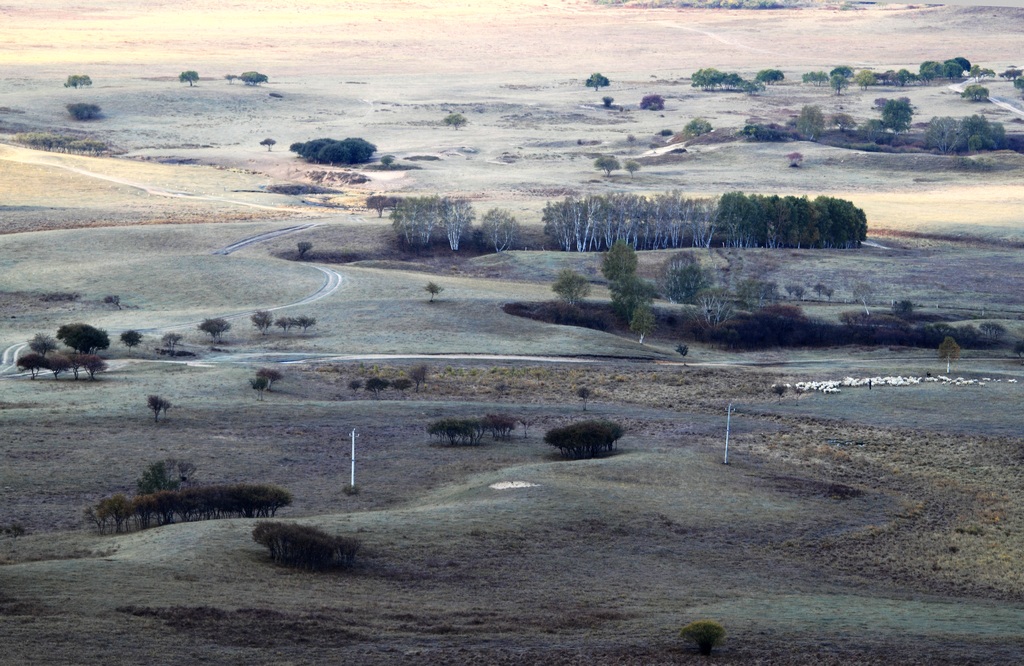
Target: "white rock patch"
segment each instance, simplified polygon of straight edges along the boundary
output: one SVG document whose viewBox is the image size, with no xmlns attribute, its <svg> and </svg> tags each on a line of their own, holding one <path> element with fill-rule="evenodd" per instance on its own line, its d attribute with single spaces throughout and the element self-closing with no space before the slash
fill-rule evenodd
<svg viewBox="0 0 1024 666">
<path fill-rule="evenodd" d="M 522 481 L 509 481 L 505 482 L 498 482 L 490 485 L 489 488 L 497 490 L 516 489 L 521 488 L 536 487 L 538 484 Z"/>
</svg>

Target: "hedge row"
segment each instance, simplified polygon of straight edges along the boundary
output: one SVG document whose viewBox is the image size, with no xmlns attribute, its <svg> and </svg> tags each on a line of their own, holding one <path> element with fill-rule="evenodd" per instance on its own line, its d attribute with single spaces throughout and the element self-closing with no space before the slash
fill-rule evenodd
<svg viewBox="0 0 1024 666">
<path fill-rule="evenodd" d="M 557 448 L 563 456 L 569 459 L 578 459 L 593 458 L 614 450 L 616 441 L 624 435 L 624 430 L 621 425 L 614 422 L 602 420 L 592 420 L 579 422 L 549 430 L 545 435 L 545 442 Z"/>
<path fill-rule="evenodd" d="M 350 567 L 353 563 L 361 544 L 357 539 L 329 535 L 318 529 L 308 526 L 278 522 L 259 522 L 253 530 L 252 537 L 254 541 L 268 548 L 272 559 L 280 564 L 313 570 L 317 570 L 332 567 Z"/>
<path fill-rule="evenodd" d="M 516 420 L 513 416 L 501 414 L 489 414 L 482 418 L 450 418 L 440 419 L 431 423 L 427 428 L 428 434 L 452 445 L 479 445 L 484 435 L 489 432 L 494 439 L 508 439 L 515 428 Z"/>
<path fill-rule="evenodd" d="M 233 484 L 191 487 L 179 490 L 166 490 L 130 498 L 120 493 L 101 501 L 85 510 L 86 519 L 102 533 L 112 530 L 117 533 L 173 523 L 236 517 L 254 518 L 275 516 L 277 510 L 292 504 L 292 495 L 285 489 L 269 484 Z"/>
</svg>

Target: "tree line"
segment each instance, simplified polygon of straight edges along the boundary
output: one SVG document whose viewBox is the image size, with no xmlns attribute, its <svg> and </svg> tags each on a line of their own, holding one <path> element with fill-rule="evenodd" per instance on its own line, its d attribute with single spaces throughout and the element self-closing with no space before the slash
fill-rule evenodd
<svg viewBox="0 0 1024 666">
<path fill-rule="evenodd" d="M 401 245 L 408 248 L 417 249 L 428 248 L 443 237 L 452 251 L 458 251 L 464 239 L 477 234 L 480 244 L 494 247 L 497 253 L 512 247 L 520 236 L 520 226 L 516 218 L 506 211 L 494 208 L 483 215 L 479 229 L 474 229 L 473 224 L 477 216 L 472 205 L 466 198 L 434 195 L 435 196 L 409 197 L 388 201 L 392 208 L 390 216 L 392 226 Z"/>
<path fill-rule="evenodd" d="M 688 198 L 677 192 L 649 196 L 620 193 L 582 197 L 568 197 L 560 202 L 548 202 L 543 210 L 544 232 L 564 251 L 592 252 L 609 250 L 619 240 L 639 250 L 654 250 L 686 247 L 710 247 L 715 240 L 729 247 L 772 247 L 843 248 L 856 247 L 867 237 L 866 215 L 849 201 L 821 195 L 812 201 L 805 197 L 766 195 L 747 195 L 740 192 L 727 193 L 718 198 Z"/>
</svg>

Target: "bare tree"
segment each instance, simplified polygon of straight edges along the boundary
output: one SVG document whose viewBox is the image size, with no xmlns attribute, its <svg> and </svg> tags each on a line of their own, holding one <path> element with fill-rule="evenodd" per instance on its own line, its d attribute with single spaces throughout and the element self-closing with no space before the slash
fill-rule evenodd
<svg viewBox="0 0 1024 666">
<path fill-rule="evenodd" d="M 37 333 L 29 343 L 29 348 L 44 358 L 48 352 L 55 351 L 58 347 L 56 339 L 49 335 L 42 333 Z"/>
<path fill-rule="evenodd" d="M 209 334 L 214 342 L 220 342 L 223 334 L 231 329 L 231 324 L 226 319 L 220 318 L 209 318 L 204 320 L 197 326 L 198 330 Z"/>
<path fill-rule="evenodd" d="M 414 382 L 416 393 L 420 390 L 421 384 L 425 384 L 429 373 L 429 367 L 425 364 L 420 364 L 413 367 L 407 372 L 407 376 Z"/>
<path fill-rule="evenodd" d="M 266 390 L 271 392 L 273 383 L 281 380 L 283 377 L 283 373 L 277 369 L 264 367 L 257 370 L 256 375 L 257 378 L 263 378 L 267 380 Z"/>
<path fill-rule="evenodd" d="M 165 414 L 172 406 L 171 402 L 158 395 L 149 395 L 147 399 L 147 406 L 154 414 L 154 421 L 158 422 L 161 413 Z"/>
<path fill-rule="evenodd" d="M 576 394 L 582 401 L 583 407 L 583 411 L 587 411 L 587 404 L 589 399 L 592 395 L 592 392 L 590 388 L 585 386 L 582 386 L 577 389 Z"/>
<path fill-rule="evenodd" d="M 869 315 L 868 303 L 871 301 L 875 293 L 874 286 L 868 283 L 863 282 L 855 284 L 852 290 L 852 293 L 855 299 L 861 302 L 864 307 L 866 315 Z"/>
<path fill-rule="evenodd" d="M 182 341 L 183 337 L 181 334 L 175 333 L 166 333 L 161 339 L 162 344 L 173 352 L 176 346 Z"/>
<path fill-rule="evenodd" d="M 250 319 L 254 326 L 264 335 L 266 334 L 273 324 L 274 320 L 273 316 L 269 311 L 263 310 L 258 310 L 251 315 Z"/>
</svg>

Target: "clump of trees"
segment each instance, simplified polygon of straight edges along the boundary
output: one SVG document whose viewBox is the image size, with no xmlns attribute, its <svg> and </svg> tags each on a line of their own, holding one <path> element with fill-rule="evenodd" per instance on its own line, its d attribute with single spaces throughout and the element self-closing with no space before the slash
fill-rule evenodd
<svg viewBox="0 0 1024 666">
<path fill-rule="evenodd" d="M 291 328 L 302 328 L 304 334 L 308 329 L 316 325 L 318 320 L 314 317 L 304 315 L 292 317 L 279 317 L 275 319 L 271 312 L 263 310 L 259 310 L 250 315 L 250 320 L 255 328 L 263 335 L 266 335 L 272 326 L 276 326 L 282 329 L 282 332 L 286 332 Z"/>
<path fill-rule="evenodd" d="M 945 154 L 984 150 L 997 150 L 1006 147 L 1006 135 L 1004 126 L 1000 123 L 992 122 L 980 115 L 974 115 L 958 119 L 950 117 L 933 117 L 929 122 L 925 134 L 925 143 L 927 147 Z"/>
<path fill-rule="evenodd" d="M 72 103 L 66 105 L 66 109 L 74 120 L 84 121 L 98 118 L 101 114 L 101 107 L 95 104 L 87 103 Z"/>
<path fill-rule="evenodd" d="M 255 71 L 250 71 L 248 72 L 244 72 L 236 78 L 243 81 L 244 84 L 250 86 L 259 86 L 260 84 L 268 82 L 268 76 Z"/>
<path fill-rule="evenodd" d="M 464 241 L 474 236 L 473 223 L 477 217 L 470 200 L 460 197 L 435 196 L 405 197 L 396 201 L 390 215 L 391 222 L 399 243 L 403 247 L 419 250 L 429 248 L 443 237 L 452 251 L 458 251 Z M 492 209 L 485 216 L 477 244 L 493 243 L 497 249 L 507 249 L 519 235 L 520 227 L 514 217 L 502 210 Z"/>
<path fill-rule="evenodd" d="M 368 162 L 378 147 L 360 138 L 348 138 L 341 140 L 326 138 L 321 138 L 305 142 L 298 142 L 291 144 L 289 150 L 297 154 L 312 163 L 333 165 L 340 164 L 359 164 Z"/>
<path fill-rule="evenodd" d="M 256 524 L 252 532 L 252 537 L 255 542 L 267 548 L 273 561 L 279 564 L 310 570 L 321 570 L 334 567 L 341 568 L 352 567 L 362 542 L 354 538 L 330 535 L 314 527 L 303 525 L 265 521 Z"/>
<path fill-rule="evenodd" d="M 154 413 L 154 421 L 158 422 L 161 414 L 166 415 L 166 412 L 173 406 L 170 401 L 158 395 L 152 394 L 147 397 L 147 408 Z"/>
<path fill-rule="evenodd" d="M 586 459 L 598 457 L 614 451 L 616 442 L 623 436 L 625 432 L 621 425 L 611 421 L 601 420 L 587 420 L 552 429 L 545 433 L 544 442 L 558 449 L 563 457 L 573 460 Z"/>
<path fill-rule="evenodd" d="M 509 439 L 516 427 L 517 419 L 509 414 L 488 414 L 482 418 L 446 418 L 435 420 L 427 426 L 427 431 L 431 438 L 435 438 L 452 446 L 468 445 L 473 446 L 480 445 L 484 435 L 489 433 L 494 440 Z"/>
<path fill-rule="evenodd" d="M 32 132 L 34 133 L 21 133 L 14 135 L 13 140 L 30 148 L 53 152 L 92 155 L 96 155 L 108 152 L 110 148 L 108 144 L 102 141 L 94 139 L 87 139 L 57 134 Z"/>
<path fill-rule="evenodd" d="M 248 518 L 274 517 L 277 511 L 293 502 L 291 493 L 276 485 L 239 483 L 226 485 L 197 486 L 178 489 L 162 489 L 130 498 L 120 492 L 85 509 L 85 519 L 101 533 L 114 532 L 118 533 L 175 523 L 237 517 Z"/>
<path fill-rule="evenodd" d="M 691 86 L 697 88 L 707 91 L 723 90 L 730 91 L 737 91 L 744 90 L 746 84 L 752 83 L 763 86 L 764 85 L 756 82 L 747 82 L 738 73 L 728 73 L 720 71 L 714 68 L 702 68 L 691 75 Z"/>
</svg>

